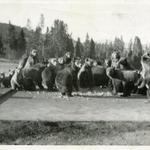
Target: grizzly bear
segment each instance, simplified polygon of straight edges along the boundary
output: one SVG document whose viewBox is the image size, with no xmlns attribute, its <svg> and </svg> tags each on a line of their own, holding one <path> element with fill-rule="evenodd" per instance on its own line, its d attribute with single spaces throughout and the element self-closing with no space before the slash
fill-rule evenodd
<svg viewBox="0 0 150 150">
<path fill-rule="evenodd" d="M 22 70 L 23 78 L 31 79 L 35 84 L 36 85 L 41 89 L 43 89 L 42 82 L 42 71 L 45 69 L 46 65 L 39 63 L 36 64 L 31 67 L 27 69 L 23 68 L 25 69 Z"/>
<path fill-rule="evenodd" d="M 18 68 L 15 70 L 15 72 L 11 79 L 11 86 L 13 90 L 19 90 L 34 91 L 36 89 L 35 85 L 32 79 L 30 78 L 23 77 L 22 72 L 22 70 Z"/>
<path fill-rule="evenodd" d="M 67 95 L 68 97 L 72 96 L 73 87 L 74 88 L 78 91 L 77 75 L 79 70 L 79 66 L 81 66 L 76 62 L 78 61 L 74 60 L 69 64 L 71 65 L 68 65 L 63 69 L 59 71 L 58 72 L 55 79 L 55 83 L 57 88 L 60 92 L 62 96 Z"/>
<path fill-rule="evenodd" d="M 91 60 L 87 58 L 85 61 L 85 63 L 84 63 L 79 71 L 78 76 L 78 83 L 80 88 L 89 88 L 91 91 L 93 89 L 94 83 L 93 75 L 92 70 L 92 61 Z"/>
<path fill-rule="evenodd" d="M 118 68 L 119 68 L 123 70 L 123 69 L 126 70 L 133 70 L 133 68 L 129 63 L 126 57 L 121 57 L 118 62 Z"/>
<path fill-rule="evenodd" d="M 141 62 L 142 68 L 141 74 L 143 81 L 142 81 L 140 86 L 139 87 L 139 88 L 143 88 L 145 85 L 147 89 L 147 94 L 148 102 L 150 102 L 150 54 L 149 53 L 145 53 L 141 58 Z"/>
<path fill-rule="evenodd" d="M 94 86 L 104 86 L 102 87 L 107 86 L 108 86 L 109 77 L 106 75 L 106 68 L 102 66 L 98 65 L 97 66 L 93 66 L 92 68 L 92 72 L 94 81 Z"/>
<path fill-rule="evenodd" d="M 111 80 L 112 79 L 113 86 L 114 92 L 118 87 L 119 89 L 118 84 L 117 82 L 117 87 L 116 84 L 116 78 L 118 83 L 119 82 L 120 82 L 119 85 L 120 86 L 122 86 L 123 91 L 123 95 L 121 96 L 130 96 L 131 93 L 134 88 L 135 84 L 136 84 L 140 77 L 140 75 L 138 71 L 134 70 L 126 70 L 116 69 L 112 67 L 108 67 L 106 73 L 107 71 L 108 78 L 109 76 Z M 118 92 L 117 90 L 116 92 Z"/>
<path fill-rule="evenodd" d="M 55 84 L 55 80 L 57 72 L 57 66 L 56 68 L 57 64 L 57 63 L 56 59 L 52 58 L 54 59 L 51 59 L 47 66 L 42 72 L 42 81 L 43 85 L 47 90 L 52 91 L 54 90 Z"/>
<path fill-rule="evenodd" d="M 11 84 L 11 88 L 14 90 L 21 89 L 21 85 L 20 82 L 22 79 L 21 70 L 17 68 L 16 68 L 14 73 L 12 77 L 10 82 Z"/>
<path fill-rule="evenodd" d="M 10 88 L 11 86 L 11 79 L 14 74 L 15 70 L 10 71 L 10 69 L 8 75 L 7 75 L 4 73 L 1 74 L 1 81 L 2 85 L 6 88 Z"/>
<path fill-rule="evenodd" d="M 71 59 L 71 54 L 72 53 L 69 52 L 65 53 L 65 55 L 63 57 L 64 64 L 68 64 L 71 63 L 72 57 Z"/>
</svg>

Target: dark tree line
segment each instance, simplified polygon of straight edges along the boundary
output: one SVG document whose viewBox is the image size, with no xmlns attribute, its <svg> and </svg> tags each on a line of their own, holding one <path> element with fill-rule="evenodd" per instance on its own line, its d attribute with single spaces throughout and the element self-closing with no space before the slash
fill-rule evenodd
<svg viewBox="0 0 150 150">
<path fill-rule="evenodd" d="M 126 56 L 130 62 L 132 62 L 133 66 L 138 69 L 139 67 L 140 69 L 140 60 L 141 56 L 143 53 L 143 47 L 141 43 L 140 38 L 136 36 L 134 39 L 129 41 L 128 46 L 125 46 L 125 42 L 123 41 L 123 37 L 117 37 L 112 41 L 107 41 L 103 43 L 99 42 L 95 42 L 93 38 L 92 38 L 87 34 L 84 42 L 81 42 L 80 38 L 79 37 L 76 41 L 72 38 L 71 34 L 68 33 L 68 26 L 63 21 L 59 20 L 55 20 L 53 25 L 51 28 L 47 27 L 45 34 L 43 30 L 44 28 L 44 23 L 45 19 L 43 14 L 41 14 L 40 19 L 40 21 L 34 31 L 32 28 L 30 19 L 27 20 L 27 24 L 26 28 L 22 28 L 18 31 L 14 25 L 12 25 L 9 21 L 7 34 L 4 38 L 1 34 L 0 37 L 0 55 L 2 55 L 8 58 L 18 59 L 25 53 L 29 54 L 32 48 L 39 50 L 39 56 L 42 60 L 43 56 L 44 58 L 57 57 L 63 56 L 66 52 L 71 52 L 72 56 L 85 58 L 88 57 L 95 59 L 99 59 L 103 64 L 104 60 L 105 59 L 109 59 L 112 52 L 115 51 L 120 51 L 121 56 Z M 146 45 L 146 50 L 149 51 L 150 47 Z"/>
<path fill-rule="evenodd" d="M 0 39 L 0 55 L 4 56 L 8 58 L 12 58 L 14 59 L 18 58 L 17 59 L 25 53 L 26 49 L 26 42 L 27 44 L 25 37 L 26 39 L 24 31 L 22 28 L 20 31 L 16 30 L 14 25 L 13 25 L 9 22 L 7 34 L 4 38 L 1 34 Z"/>
</svg>

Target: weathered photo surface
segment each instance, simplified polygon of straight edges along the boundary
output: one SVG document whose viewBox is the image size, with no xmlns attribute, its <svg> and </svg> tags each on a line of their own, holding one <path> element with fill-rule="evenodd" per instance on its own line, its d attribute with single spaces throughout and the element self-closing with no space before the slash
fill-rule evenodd
<svg viewBox="0 0 150 150">
<path fill-rule="evenodd" d="M 0 0 L 0 145 L 92 145 L 107 146 L 114 145 L 143 146 L 150 145 L 150 2 L 139 0 L 81 0 L 50 0 L 25 0 L 19 1 L 15 0 L 9 1 Z"/>
</svg>

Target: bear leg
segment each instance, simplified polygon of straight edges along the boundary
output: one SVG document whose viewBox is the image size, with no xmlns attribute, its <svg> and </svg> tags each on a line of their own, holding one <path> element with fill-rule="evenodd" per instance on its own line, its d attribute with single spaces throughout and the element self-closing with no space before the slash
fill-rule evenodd
<svg viewBox="0 0 150 150">
<path fill-rule="evenodd" d="M 53 91 L 53 84 L 49 82 L 47 84 L 48 87 L 48 91 Z"/>
<path fill-rule="evenodd" d="M 69 97 L 73 97 L 72 92 L 68 92 L 65 94 Z"/>
<path fill-rule="evenodd" d="M 42 81 L 38 81 L 37 84 L 41 91 L 42 90 L 45 88 L 42 86 Z"/>
<path fill-rule="evenodd" d="M 123 82 L 123 95 L 122 96 L 124 97 L 131 96 L 132 88 L 132 83 L 130 82 Z"/>
</svg>

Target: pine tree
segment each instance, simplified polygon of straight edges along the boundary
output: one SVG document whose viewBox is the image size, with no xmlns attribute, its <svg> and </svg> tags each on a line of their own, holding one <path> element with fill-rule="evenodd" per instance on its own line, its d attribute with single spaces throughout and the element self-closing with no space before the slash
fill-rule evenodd
<svg viewBox="0 0 150 150">
<path fill-rule="evenodd" d="M 49 46 L 50 40 L 50 34 L 49 27 L 47 27 L 45 37 L 44 45 L 45 47 Z"/>
<path fill-rule="evenodd" d="M 133 53 L 134 55 L 141 56 L 143 52 L 142 47 L 142 45 L 139 37 L 137 35 L 134 40 L 133 49 Z"/>
<path fill-rule="evenodd" d="M 43 35 L 42 37 L 42 35 L 44 31 L 43 32 L 45 24 L 45 19 L 44 14 L 41 14 L 40 16 L 40 20 L 38 25 L 38 29 L 39 27 L 41 31 L 40 30 L 41 34 L 40 32 L 41 35 L 40 39 L 41 43 L 40 42 L 41 46 L 41 52 L 43 58 L 45 55 L 44 46 L 44 42 L 45 40 Z"/>
<path fill-rule="evenodd" d="M 84 43 L 84 53 L 83 55 L 86 59 L 86 57 L 90 57 L 90 42 L 88 33 L 87 33 L 85 42 Z"/>
<path fill-rule="evenodd" d="M 128 45 L 128 51 L 132 51 L 133 49 L 133 43 L 131 38 Z"/>
<path fill-rule="evenodd" d="M 131 38 L 128 44 L 128 48 L 126 49 L 128 49 L 127 56 L 130 60 L 132 58 L 133 46 L 132 40 Z"/>
<path fill-rule="evenodd" d="M 45 36 L 44 45 L 45 57 L 48 58 L 54 57 L 52 45 L 52 39 L 50 33 L 49 27 L 47 27 Z"/>
<path fill-rule="evenodd" d="M 33 47 L 36 49 L 40 50 L 41 42 L 41 28 L 38 26 L 37 26 L 35 31 L 34 34 L 33 41 L 34 41 L 33 45 L 34 43 Z"/>
<path fill-rule="evenodd" d="M 108 42 L 107 40 L 104 45 L 106 54 L 106 59 L 110 59 L 111 57 L 111 55 L 114 50 L 113 42 Z"/>
<path fill-rule="evenodd" d="M 34 33 L 36 33 L 32 30 L 26 35 L 25 39 L 26 37 L 26 52 L 29 56 L 31 50 L 34 46 L 34 39 L 33 41 L 34 37 Z"/>
<path fill-rule="evenodd" d="M 31 21 L 28 17 L 26 27 L 30 32 L 32 30 L 31 23 Z"/>
<path fill-rule="evenodd" d="M 74 56 L 77 57 L 81 57 L 83 52 L 83 46 L 80 40 L 80 38 L 78 38 L 75 46 L 75 51 Z"/>
<path fill-rule="evenodd" d="M 136 69 L 140 69 L 141 65 L 141 63 L 140 62 L 143 51 L 142 49 L 142 45 L 139 37 L 136 36 L 134 40 L 133 47 L 132 56 L 132 60 L 133 64 Z"/>
<path fill-rule="evenodd" d="M 2 35 L 0 35 L 0 54 L 4 55 L 2 54 L 4 54 L 3 43 Z"/>
<path fill-rule="evenodd" d="M 42 32 L 43 32 L 44 27 L 45 23 L 45 19 L 44 14 L 41 14 L 40 19 L 40 21 L 38 26 L 41 28 Z"/>
<path fill-rule="evenodd" d="M 18 39 L 18 46 L 19 54 L 21 55 L 25 53 L 26 51 L 26 41 L 24 31 L 25 30 L 21 29 Z"/>
<path fill-rule="evenodd" d="M 33 39 L 31 39 L 32 41 L 32 48 L 37 49 L 38 50 L 39 58 L 40 59 L 42 59 L 44 55 L 42 49 L 43 51 L 43 47 L 44 43 L 41 31 L 41 28 L 38 26 L 37 25 L 35 32 L 33 34 Z"/>
<path fill-rule="evenodd" d="M 120 51 L 122 53 L 124 50 L 124 42 L 122 36 L 121 38 L 117 38 L 117 36 L 114 41 L 114 45 L 113 46 L 115 51 Z"/>
<path fill-rule="evenodd" d="M 104 47 L 104 44 L 102 43 L 95 43 L 95 54 L 96 58 L 102 60 L 106 58 L 106 54 L 103 47 Z"/>
<path fill-rule="evenodd" d="M 59 20 L 55 20 L 54 22 L 54 26 L 52 27 L 50 32 L 52 40 L 51 43 L 52 46 L 50 47 L 52 47 L 54 56 L 57 57 L 62 56 L 71 48 L 68 47 L 72 47 L 71 49 L 73 49 L 73 47 L 72 43 L 73 43 L 70 39 L 70 35 L 68 34 L 67 23 L 66 25 L 63 21 Z"/>
<path fill-rule="evenodd" d="M 66 43 L 66 52 L 70 52 L 71 54 L 72 56 L 74 52 L 74 47 L 72 38 L 70 38 L 72 37 L 68 35 Z"/>
<path fill-rule="evenodd" d="M 94 60 L 95 56 L 95 41 L 94 43 L 93 39 L 91 39 L 90 44 L 90 58 L 93 58 Z"/>
<path fill-rule="evenodd" d="M 17 50 L 18 45 L 17 47 L 18 44 L 17 43 L 17 34 L 15 28 L 15 26 L 10 23 L 12 22 L 9 22 L 8 35 L 8 40 L 9 46 L 11 50 Z"/>
</svg>

